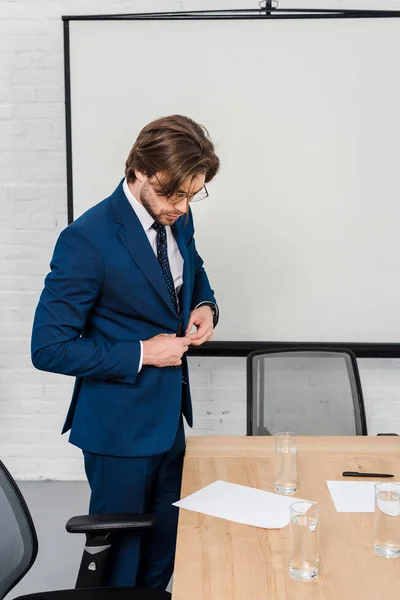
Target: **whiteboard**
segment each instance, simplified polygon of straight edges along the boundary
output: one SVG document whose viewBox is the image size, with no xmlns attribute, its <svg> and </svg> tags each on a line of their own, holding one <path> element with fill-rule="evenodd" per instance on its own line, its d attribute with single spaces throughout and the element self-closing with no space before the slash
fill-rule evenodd
<svg viewBox="0 0 400 600">
<path fill-rule="evenodd" d="M 69 22 L 70 48 L 71 126 L 74 219 L 111 193 L 123 176 L 126 157 L 141 128 L 154 118 L 176 113 L 185 114 L 205 125 L 214 139 L 222 170 L 209 186 L 210 198 L 193 206 L 197 243 L 220 307 L 220 320 L 214 339 L 220 341 L 335 342 L 399 342 L 400 272 L 399 230 L 400 218 L 400 18 L 346 19 L 291 20 L 135 20 L 73 21 Z"/>
</svg>

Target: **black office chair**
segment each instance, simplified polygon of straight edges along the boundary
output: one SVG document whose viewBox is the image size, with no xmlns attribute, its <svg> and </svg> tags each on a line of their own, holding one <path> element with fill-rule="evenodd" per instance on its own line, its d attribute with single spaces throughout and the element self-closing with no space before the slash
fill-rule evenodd
<svg viewBox="0 0 400 600">
<path fill-rule="evenodd" d="M 67 529 L 72 532 L 86 533 L 87 541 L 75 589 L 44 592 L 20 596 L 17 600 L 167 600 L 172 597 L 169 593 L 153 589 L 131 588 L 106 588 L 98 587 L 104 575 L 113 539 L 117 536 L 129 532 L 135 535 L 150 529 L 152 525 L 152 518 L 147 515 L 95 515 L 72 518 L 67 525 Z M 2 462 L 0 460 L 0 600 L 21 580 L 34 564 L 38 550 L 38 542 L 33 521 L 28 508 L 16 483 Z"/>
<path fill-rule="evenodd" d="M 353 352 L 339 348 L 319 349 L 304 347 L 298 349 L 288 348 L 277 351 L 253 351 L 247 358 L 247 435 L 273 435 L 282 431 L 293 431 L 301 435 L 367 435 L 367 427 L 362 389 L 356 358 Z"/>
</svg>

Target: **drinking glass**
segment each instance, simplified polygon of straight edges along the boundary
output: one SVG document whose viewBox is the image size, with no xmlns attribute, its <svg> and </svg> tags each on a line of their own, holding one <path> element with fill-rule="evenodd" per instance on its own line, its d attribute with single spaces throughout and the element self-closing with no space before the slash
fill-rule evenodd
<svg viewBox="0 0 400 600">
<path fill-rule="evenodd" d="M 385 483 L 379 483 L 375 485 L 375 536 L 374 551 L 380 556 L 388 558 L 400 558 L 400 483 L 387 482 Z"/>
<path fill-rule="evenodd" d="M 297 472 L 297 434 L 289 432 L 277 433 L 275 436 L 275 491 L 282 494 L 289 495 L 295 493 L 298 487 Z"/>
<path fill-rule="evenodd" d="M 309 501 L 299 501 L 292 504 L 290 508 L 290 550 L 289 569 L 290 575 L 294 580 L 307 582 L 318 578 L 319 566 L 319 535 L 320 509 L 317 503 Z"/>
</svg>

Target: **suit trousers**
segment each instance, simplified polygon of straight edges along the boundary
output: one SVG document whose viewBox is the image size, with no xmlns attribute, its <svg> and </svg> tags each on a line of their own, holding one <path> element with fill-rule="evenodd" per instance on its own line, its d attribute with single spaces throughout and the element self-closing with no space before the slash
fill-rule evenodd
<svg viewBox="0 0 400 600">
<path fill-rule="evenodd" d="M 121 457 L 98 455 L 84 451 L 85 468 L 91 491 L 89 514 L 132 513 L 152 514 L 155 519 L 155 526 L 150 532 L 133 537 L 122 539 L 115 543 L 115 552 L 106 585 L 112 587 L 133 586 L 166 589 L 173 572 L 176 542 L 178 511 L 172 504 L 179 500 L 185 447 L 184 425 L 181 418 L 173 446 L 165 454 L 143 457 Z"/>
</svg>

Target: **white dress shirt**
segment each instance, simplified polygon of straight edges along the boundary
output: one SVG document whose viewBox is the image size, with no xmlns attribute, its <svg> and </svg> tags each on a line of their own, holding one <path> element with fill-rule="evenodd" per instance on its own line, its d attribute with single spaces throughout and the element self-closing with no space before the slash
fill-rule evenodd
<svg viewBox="0 0 400 600">
<path fill-rule="evenodd" d="M 157 249 L 156 242 L 157 232 L 153 229 L 154 219 L 147 211 L 145 207 L 136 200 L 129 188 L 126 178 L 123 183 L 123 189 L 125 194 L 137 216 L 145 232 L 151 246 L 157 258 Z M 168 257 L 171 272 L 173 279 L 176 292 L 178 295 L 183 283 L 183 264 L 184 262 L 173 234 L 170 226 L 166 226 Z"/>
<path fill-rule="evenodd" d="M 157 250 L 156 241 L 157 233 L 152 227 L 155 221 L 142 204 L 138 202 L 130 190 L 126 178 L 123 180 L 123 189 L 126 196 L 141 224 L 145 232 L 151 246 L 157 258 Z M 176 293 L 178 294 L 183 284 L 183 266 L 184 262 L 173 234 L 170 226 L 166 226 L 168 257 L 171 272 L 174 283 Z M 143 360 L 143 344 L 140 340 L 141 352 L 138 371 L 139 373 L 141 369 Z M 204 304 L 209 304 L 209 302 L 201 302 L 195 307 L 197 308 Z M 217 318 L 219 313 L 217 305 L 213 305 L 216 312 Z"/>
<path fill-rule="evenodd" d="M 153 228 L 154 220 L 143 205 L 136 200 L 131 191 L 125 177 L 123 184 L 123 188 L 124 192 L 143 228 L 154 252 L 157 258 L 157 250 L 156 241 L 157 233 Z M 184 262 L 173 234 L 170 226 L 166 226 L 168 257 L 171 272 L 174 283 L 176 293 L 178 294 L 183 284 L 183 264 Z M 140 340 L 141 349 L 141 353 L 138 371 L 141 371 L 143 358 L 143 344 Z"/>
</svg>

